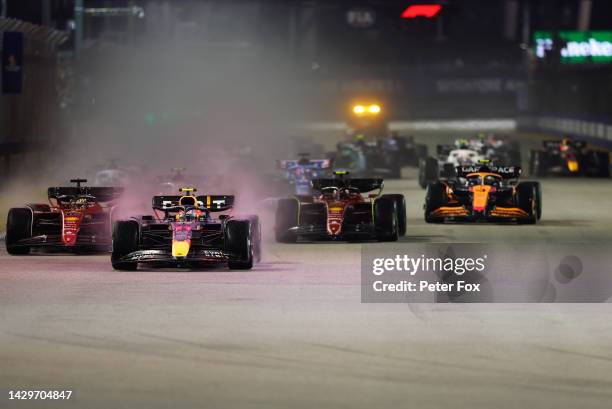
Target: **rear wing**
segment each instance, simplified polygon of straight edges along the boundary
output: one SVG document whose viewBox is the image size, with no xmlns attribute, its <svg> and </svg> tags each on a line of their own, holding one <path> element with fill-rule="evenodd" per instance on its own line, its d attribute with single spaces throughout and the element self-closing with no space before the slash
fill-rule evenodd
<svg viewBox="0 0 612 409">
<path fill-rule="evenodd" d="M 522 169 L 517 166 L 504 166 L 482 165 L 473 165 L 469 166 L 460 166 L 455 168 L 457 177 L 461 177 L 465 178 L 468 174 L 482 172 L 487 172 L 497 174 L 505 179 L 515 179 L 519 177 L 522 173 Z"/>
<path fill-rule="evenodd" d="M 232 208 L 234 204 L 235 196 L 231 195 L 198 195 L 196 199 L 200 208 L 208 210 L 212 212 L 218 212 L 228 210 Z M 154 196 L 152 200 L 152 206 L 154 210 L 167 211 L 180 206 L 180 199 L 184 196 L 174 195 L 163 195 L 159 196 Z"/>
<path fill-rule="evenodd" d="M 300 163 L 299 159 L 296 160 L 282 160 L 278 161 L 278 165 L 279 169 L 288 170 L 286 169 L 291 169 L 299 167 L 304 167 L 316 169 L 326 169 L 331 167 L 331 159 L 309 159 L 307 163 Z"/>
<path fill-rule="evenodd" d="M 542 142 L 542 144 L 545 149 L 558 149 L 560 148 L 562 144 L 562 140 L 546 140 Z M 577 149 L 581 149 L 586 148 L 587 144 L 587 142 L 586 141 L 578 140 L 570 140 L 569 145 Z"/>
<path fill-rule="evenodd" d="M 48 198 L 57 200 L 58 197 L 63 196 L 70 196 L 75 197 L 81 195 L 89 195 L 94 197 L 99 202 L 109 202 L 118 199 L 124 191 L 124 189 L 120 187 L 76 187 L 73 186 L 69 187 L 48 187 Z"/>
<path fill-rule="evenodd" d="M 311 180 L 312 186 L 314 191 L 320 191 L 325 188 L 333 187 L 342 188 L 352 188 L 357 190 L 361 193 L 367 193 L 376 190 L 382 190 L 384 183 L 382 178 L 355 178 L 351 179 L 331 178 L 319 178 Z"/>
</svg>

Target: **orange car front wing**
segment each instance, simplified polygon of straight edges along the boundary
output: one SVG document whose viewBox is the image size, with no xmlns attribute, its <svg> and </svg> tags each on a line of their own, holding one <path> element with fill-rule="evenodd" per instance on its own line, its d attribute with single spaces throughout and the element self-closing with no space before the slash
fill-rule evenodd
<svg viewBox="0 0 612 409">
<path fill-rule="evenodd" d="M 529 216 L 527 212 L 519 208 L 513 207 L 503 207 L 497 206 L 489 213 L 487 217 L 514 218 L 524 218 Z M 432 217 L 466 217 L 471 215 L 463 206 L 444 206 L 434 210 L 431 214 Z"/>
</svg>

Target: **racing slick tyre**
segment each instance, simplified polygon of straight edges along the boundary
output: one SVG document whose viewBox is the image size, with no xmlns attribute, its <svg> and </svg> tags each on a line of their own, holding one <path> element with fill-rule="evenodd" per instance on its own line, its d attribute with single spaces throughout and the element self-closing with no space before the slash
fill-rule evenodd
<svg viewBox="0 0 612 409">
<path fill-rule="evenodd" d="M 427 223 L 444 223 L 444 218 L 440 217 L 432 217 L 431 214 L 434 210 L 439 208 L 447 203 L 446 187 L 443 183 L 439 182 L 430 183 L 427 188 L 425 201 L 424 212 L 424 218 Z"/>
<path fill-rule="evenodd" d="M 227 262 L 230 269 L 243 270 L 249 270 L 253 267 L 254 261 L 254 245 L 253 241 L 251 220 L 229 220 L 225 226 L 224 237 L 225 235 L 225 251 L 232 255 Z"/>
<path fill-rule="evenodd" d="M 121 258 L 133 252 L 138 250 L 140 241 L 139 232 L 140 227 L 138 222 L 134 220 L 120 220 L 113 223 L 111 261 L 112 265 L 115 270 L 130 271 L 134 271 L 137 269 L 138 263 L 134 261 L 120 261 Z"/>
<path fill-rule="evenodd" d="M 598 151 L 594 153 L 595 158 L 595 162 L 597 165 L 597 177 L 608 178 L 610 177 L 610 154 L 607 152 L 602 152 Z"/>
<path fill-rule="evenodd" d="M 416 144 L 415 147 L 415 157 L 414 166 L 418 166 L 420 159 L 426 159 L 428 155 L 428 149 L 427 145 L 423 144 Z"/>
<path fill-rule="evenodd" d="M 530 176 L 538 176 L 536 173 L 536 167 L 535 162 L 536 164 L 536 159 L 537 151 L 533 150 L 532 149 L 529 153 L 529 162 L 528 167 Z"/>
<path fill-rule="evenodd" d="M 404 195 L 400 194 L 386 194 L 381 197 L 388 198 L 394 201 L 396 205 L 397 214 L 398 222 L 398 230 L 399 236 L 403 236 L 406 234 L 407 226 L 406 203 Z"/>
<path fill-rule="evenodd" d="M 545 153 L 537 150 L 532 150 L 530 154 L 529 163 L 529 170 L 531 176 L 546 176 L 547 173 L 546 168 L 546 157 Z"/>
<path fill-rule="evenodd" d="M 538 196 L 539 186 L 535 186 L 533 182 L 518 183 L 516 196 L 517 204 L 521 209 L 528 213 L 528 218 L 519 220 L 519 223 L 524 224 L 535 224 L 538 220 L 538 209 L 539 205 L 538 200 Z"/>
<path fill-rule="evenodd" d="M 395 201 L 390 198 L 382 197 L 374 202 L 374 223 L 376 231 L 376 237 L 378 241 L 389 242 L 398 240 L 399 236 L 398 213 Z"/>
<path fill-rule="evenodd" d="M 397 161 L 390 164 L 389 171 L 389 178 L 392 179 L 401 179 L 401 166 L 398 159 Z"/>
<path fill-rule="evenodd" d="M 24 255 L 30 253 L 30 247 L 28 246 L 19 245 L 18 242 L 25 239 L 31 238 L 32 234 L 32 211 L 27 208 L 13 208 L 9 210 L 6 226 L 6 236 L 5 241 L 7 252 L 12 255 Z"/>
<path fill-rule="evenodd" d="M 291 229 L 298 226 L 299 208 L 299 203 L 297 199 L 291 198 L 285 198 L 278 201 L 275 217 L 275 238 L 277 242 L 284 243 L 295 243 L 297 240 L 297 233 Z"/>
<path fill-rule="evenodd" d="M 541 186 L 539 182 L 522 182 L 519 184 L 524 185 L 531 185 L 535 191 L 536 210 L 537 220 L 541 220 L 542 210 L 542 201 Z"/>
<path fill-rule="evenodd" d="M 508 154 L 509 158 L 509 166 L 521 166 L 522 161 L 522 157 L 520 149 L 512 149 L 514 150 L 510 150 Z"/>
<path fill-rule="evenodd" d="M 251 223 L 251 230 L 253 245 L 253 250 L 254 262 L 261 262 L 261 252 L 262 254 L 261 245 L 261 225 L 260 220 L 258 215 L 252 215 L 247 218 Z"/>
<path fill-rule="evenodd" d="M 439 167 L 438 163 L 436 159 L 432 157 L 428 157 L 419 162 L 419 184 L 424 190 L 428 184 L 437 180 L 439 173 Z"/>
</svg>

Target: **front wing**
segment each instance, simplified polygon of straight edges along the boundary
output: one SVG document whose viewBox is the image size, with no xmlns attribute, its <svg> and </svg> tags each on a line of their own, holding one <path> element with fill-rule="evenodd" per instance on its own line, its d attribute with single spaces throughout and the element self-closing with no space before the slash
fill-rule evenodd
<svg viewBox="0 0 612 409">
<path fill-rule="evenodd" d="M 173 258 L 171 249 L 143 249 L 135 251 L 124 256 L 116 261 L 147 263 L 224 263 L 236 256 L 221 249 L 207 248 L 192 248 L 186 257 Z"/>
<path fill-rule="evenodd" d="M 333 235 L 328 231 L 326 225 L 302 225 L 289 229 L 296 233 L 298 237 L 311 240 L 342 240 L 351 239 L 374 240 L 377 236 L 375 226 L 370 223 L 360 223 L 362 224 L 343 225 L 340 233 Z"/>
<path fill-rule="evenodd" d="M 63 241 L 61 235 L 51 234 L 45 234 L 41 235 L 37 235 L 26 239 L 23 239 L 13 244 L 17 246 L 47 248 L 62 249 L 83 248 L 99 248 L 106 247 L 110 249 L 112 242 L 110 237 L 102 235 L 89 235 L 79 234 L 74 245 L 66 245 Z"/>
<path fill-rule="evenodd" d="M 496 206 L 492 209 L 484 213 L 474 213 L 463 205 L 442 206 L 431 211 L 429 216 L 435 218 L 443 218 L 450 221 L 455 221 L 476 222 L 481 221 L 485 222 L 516 221 L 525 220 L 530 218 L 529 214 L 523 210 L 517 207 L 505 206 Z"/>
</svg>

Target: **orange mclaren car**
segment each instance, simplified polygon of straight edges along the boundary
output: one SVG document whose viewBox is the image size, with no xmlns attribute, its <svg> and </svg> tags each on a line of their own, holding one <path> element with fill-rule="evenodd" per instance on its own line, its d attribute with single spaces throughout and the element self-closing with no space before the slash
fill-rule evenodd
<svg viewBox="0 0 612 409">
<path fill-rule="evenodd" d="M 446 180 L 440 180 L 429 185 L 427 190 L 424 208 L 425 212 L 425 221 L 429 223 L 442 223 L 448 221 L 467 221 L 500 222 L 505 221 L 526 224 L 535 224 L 541 217 L 542 206 L 540 186 L 538 182 L 518 182 L 521 171 L 520 167 L 478 165 L 462 166 L 456 168 L 456 177 Z"/>
</svg>

